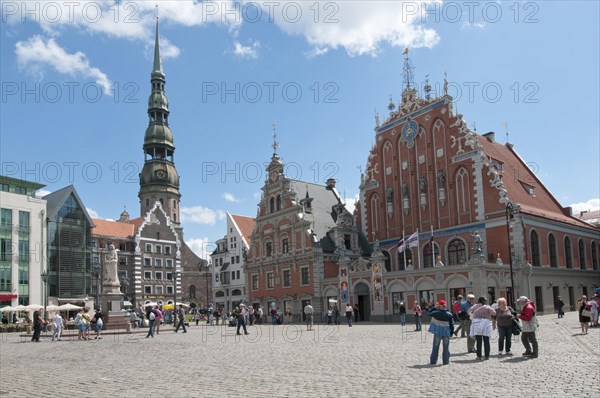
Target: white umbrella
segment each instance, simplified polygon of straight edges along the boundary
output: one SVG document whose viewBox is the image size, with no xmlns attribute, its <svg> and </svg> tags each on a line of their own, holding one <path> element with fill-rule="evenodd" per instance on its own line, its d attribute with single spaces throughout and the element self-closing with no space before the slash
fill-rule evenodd
<svg viewBox="0 0 600 398">
<path fill-rule="evenodd" d="M 177 303 L 177 306 L 182 305 L 184 307 L 189 307 L 189 305 L 184 303 Z"/>
<path fill-rule="evenodd" d="M 15 307 L 7 306 L 2 308 L 1 307 L 0 312 L 10 312 L 17 311 Z"/>
<path fill-rule="evenodd" d="M 84 307 L 82 307 L 78 306 L 68 303 L 58 307 L 59 310 L 63 311 L 67 311 L 78 310 Z"/>
<path fill-rule="evenodd" d="M 144 304 L 145 307 L 150 306 L 157 306 L 159 305 L 155 302 L 149 302 Z"/>
<path fill-rule="evenodd" d="M 27 307 L 22 305 L 18 305 L 15 309 L 17 311 L 27 311 L 28 309 Z"/>
<path fill-rule="evenodd" d="M 59 306 L 55 305 L 47 305 L 46 307 L 46 311 L 58 311 L 60 310 Z"/>
<path fill-rule="evenodd" d="M 44 306 L 35 304 L 31 304 L 25 307 L 25 309 L 29 311 L 34 310 L 34 311 L 43 308 L 43 307 Z"/>
</svg>

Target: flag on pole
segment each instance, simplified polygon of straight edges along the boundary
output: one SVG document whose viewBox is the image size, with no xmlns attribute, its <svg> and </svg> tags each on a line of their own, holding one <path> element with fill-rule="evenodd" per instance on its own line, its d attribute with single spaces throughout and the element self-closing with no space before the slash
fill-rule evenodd
<svg viewBox="0 0 600 398">
<path fill-rule="evenodd" d="M 390 252 L 402 245 L 404 241 L 404 237 L 402 237 L 399 241 L 392 246 L 391 246 L 389 250 Z"/>
<path fill-rule="evenodd" d="M 398 251 L 399 253 L 404 251 L 407 248 L 413 247 L 417 247 L 419 246 L 419 242 L 418 229 L 416 232 L 411 235 L 399 246 Z"/>
</svg>

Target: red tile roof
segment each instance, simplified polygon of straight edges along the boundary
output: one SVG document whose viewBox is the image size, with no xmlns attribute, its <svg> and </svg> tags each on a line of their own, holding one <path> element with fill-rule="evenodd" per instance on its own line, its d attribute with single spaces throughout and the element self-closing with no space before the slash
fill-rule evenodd
<svg viewBox="0 0 600 398">
<path fill-rule="evenodd" d="M 231 217 L 238 227 L 247 243 L 249 245 L 252 243 L 250 238 L 254 228 L 255 224 L 255 219 L 250 217 L 235 215 L 231 214 Z"/>
<path fill-rule="evenodd" d="M 92 219 L 95 225 L 91 232 L 95 235 L 115 237 L 124 238 L 129 238 L 134 236 L 137 226 L 130 222 L 128 223 L 112 221 L 97 219 Z"/>
<path fill-rule="evenodd" d="M 563 207 L 548 190 L 537 176 L 516 152 L 511 144 L 505 145 L 495 142 L 491 142 L 486 137 L 480 136 L 478 141 L 482 144 L 487 162 L 490 157 L 503 164 L 502 181 L 507 192 L 507 196 L 511 202 L 520 204 L 521 212 L 545 218 L 559 221 L 581 227 L 590 227 L 590 225 L 577 218 L 566 214 L 566 210 Z M 533 187 L 535 195 L 530 194 L 525 186 Z M 491 177 L 485 174 L 488 170 L 484 170 L 484 178 L 491 179 Z"/>
</svg>

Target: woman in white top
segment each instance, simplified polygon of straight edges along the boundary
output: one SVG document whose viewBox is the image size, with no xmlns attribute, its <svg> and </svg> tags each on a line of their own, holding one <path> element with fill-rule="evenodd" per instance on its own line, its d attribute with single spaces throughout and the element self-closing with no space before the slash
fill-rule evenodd
<svg viewBox="0 0 600 398">
<path fill-rule="evenodd" d="M 496 315 L 496 311 L 486 304 L 487 301 L 485 297 L 480 297 L 477 304 L 473 305 L 468 311 L 468 313 L 471 317 L 472 322 L 470 331 L 470 335 L 476 337 L 476 346 L 477 360 L 489 359 L 490 349 L 490 342 L 489 340 L 493 332 L 492 321 L 492 317 Z M 484 352 L 485 358 L 482 357 L 482 341 L 484 346 Z"/>
</svg>

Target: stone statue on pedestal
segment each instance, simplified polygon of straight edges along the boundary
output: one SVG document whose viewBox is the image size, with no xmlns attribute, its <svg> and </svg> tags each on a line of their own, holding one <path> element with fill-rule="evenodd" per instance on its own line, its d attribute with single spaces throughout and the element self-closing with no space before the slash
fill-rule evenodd
<svg viewBox="0 0 600 398">
<path fill-rule="evenodd" d="M 112 243 L 109 247 L 109 253 L 106 255 L 103 279 L 102 283 L 103 287 L 103 291 L 116 293 L 120 291 L 120 282 L 118 276 L 118 251 Z"/>
</svg>

